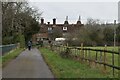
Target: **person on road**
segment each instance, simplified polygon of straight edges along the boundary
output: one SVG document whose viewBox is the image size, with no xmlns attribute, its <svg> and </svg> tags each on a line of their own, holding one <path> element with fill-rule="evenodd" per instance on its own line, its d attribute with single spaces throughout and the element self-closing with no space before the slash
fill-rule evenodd
<svg viewBox="0 0 120 80">
<path fill-rule="evenodd" d="M 31 50 L 32 45 L 31 41 L 28 41 L 28 50 Z"/>
</svg>

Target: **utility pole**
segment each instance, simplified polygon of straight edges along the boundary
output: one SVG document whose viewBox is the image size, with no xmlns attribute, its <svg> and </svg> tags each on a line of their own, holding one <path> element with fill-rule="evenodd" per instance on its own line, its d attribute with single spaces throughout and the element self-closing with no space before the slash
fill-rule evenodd
<svg viewBox="0 0 120 80">
<path fill-rule="evenodd" d="M 116 27 L 115 29 L 116 24 L 116 20 L 114 20 L 114 48 L 116 45 Z"/>
</svg>

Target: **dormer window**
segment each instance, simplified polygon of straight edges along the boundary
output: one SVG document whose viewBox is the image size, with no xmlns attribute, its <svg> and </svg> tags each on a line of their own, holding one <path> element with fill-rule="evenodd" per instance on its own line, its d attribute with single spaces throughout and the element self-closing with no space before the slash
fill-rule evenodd
<svg viewBox="0 0 120 80">
<path fill-rule="evenodd" d="M 66 31 L 67 31 L 67 27 L 63 27 L 63 30 Z"/>
</svg>

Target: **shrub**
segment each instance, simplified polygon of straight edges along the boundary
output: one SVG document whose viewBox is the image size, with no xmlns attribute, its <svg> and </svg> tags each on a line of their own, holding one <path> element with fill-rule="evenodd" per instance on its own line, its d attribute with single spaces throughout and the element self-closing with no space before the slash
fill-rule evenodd
<svg viewBox="0 0 120 80">
<path fill-rule="evenodd" d="M 68 58 L 71 57 L 71 50 L 68 48 L 65 49 L 67 50 L 60 52 L 60 56 L 64 58 Z"/>
<path fill-rule="evenodd" d="M 25 40 L 24 35 L 20 34 L 19 36 L 20 40 L 20 47 L 23 48 L 25 47 Z"/>
</svg>

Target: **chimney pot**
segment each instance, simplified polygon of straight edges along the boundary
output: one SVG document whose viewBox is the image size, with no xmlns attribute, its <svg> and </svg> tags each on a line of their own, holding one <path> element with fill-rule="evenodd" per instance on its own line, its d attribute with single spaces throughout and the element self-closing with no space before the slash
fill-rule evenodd
<svg viewBox="0 0 120 80">
<path fill-rule="evenodd" d="M 47 22 L 49 26 L 50 23 L 51 22 Z"/>
</svg>

